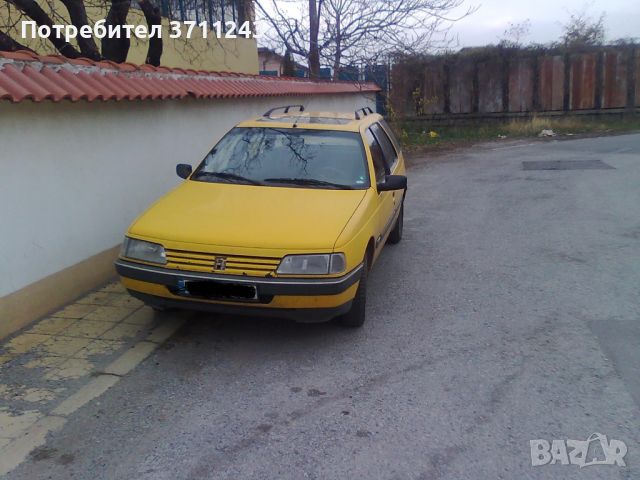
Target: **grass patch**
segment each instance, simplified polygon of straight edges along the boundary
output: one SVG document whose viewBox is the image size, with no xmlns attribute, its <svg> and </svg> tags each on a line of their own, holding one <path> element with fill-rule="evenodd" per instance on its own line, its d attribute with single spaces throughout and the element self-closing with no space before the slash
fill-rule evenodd
<svg viewBox="0 0 640 480">
<path fill-rule="evenodd" d="M 444 126 L 430 125 L 428 121 L 399 121 L 394 123 L 394 128 L 401 140 L 404 149 L 411 153 L 417 153 L 437 149 L 466 145 L 480 141 L 537 137 L 542 130 L 552 130 L 558 137 L 591 134 L 609 134 L 636 131 L 640 130 L 640 116 L 635 116 L 611 118 L 603 118 L 567 116 L 569 117 L 534 117 L 526 119 L 515 119 L 507 122 L 481 121 L 473 125 Z"/>
</svg>

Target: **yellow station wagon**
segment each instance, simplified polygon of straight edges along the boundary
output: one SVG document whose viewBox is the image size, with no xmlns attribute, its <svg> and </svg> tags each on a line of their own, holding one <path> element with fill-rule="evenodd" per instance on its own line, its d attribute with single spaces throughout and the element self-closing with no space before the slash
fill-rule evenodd
<svg viewBox="0 0 640 480">
<path fill-rule="evenodd" d="M 271 109 L 261 117 L 242 122 L 230 131 L 213 147 L 195 170 L 188 164 L 178 164 L 176 173 L 186 181 L 154 204 L 131 225 L 126 235 L 116 267 L 128 292 L 156 309 L 177 308 L 290 318 L 302 322 L 324 321 L 337 317 L 346 326 L 358 327 L 364 323 L 368 272 L 386 243 L 396 243 L 401 240 L 403 227 L 403 203 L 407 186 L 404 160 L 398 143 L 384 119 L 367 107 L 352 113 L 305 112 L 302 105 Z"/>
</svg>

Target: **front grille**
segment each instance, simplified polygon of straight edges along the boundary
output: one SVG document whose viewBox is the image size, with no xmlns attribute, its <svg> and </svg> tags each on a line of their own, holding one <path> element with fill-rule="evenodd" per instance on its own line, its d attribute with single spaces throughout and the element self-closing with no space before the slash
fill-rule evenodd
<svg viewBox="0 0 640 480">
<path fill-rule="evenodd" d="M 166 249 L 167 268 L 192 271 L 221 273 L 235 275 L 267 276 L 275 272 L 280 262 L 280 258 L 276 257 L 265 257 L 249 256 L 231 255 L 220 253 L 208 253 Z"/>
</svg>

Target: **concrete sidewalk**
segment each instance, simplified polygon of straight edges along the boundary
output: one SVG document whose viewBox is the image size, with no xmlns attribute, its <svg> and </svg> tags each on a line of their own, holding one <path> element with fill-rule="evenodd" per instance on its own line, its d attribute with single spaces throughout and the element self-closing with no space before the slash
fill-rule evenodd
<svg viewBox="0 0 640 480">
<path fill-rule="evenodd" d="M 174 315 L 169 318 L 155 312 L 127 294 L 119 283 L 111 283 L 101 289 L 87 295 L 9 339 L 0 348 L 0 475 L 8 472 L 16 466 L 35 448 L 44 442 L 47 433 L 62 426 L 70 414 L 104 392 L 151 353 L 162 342 L 179 328 L 185 315 Z"/>
</svg>

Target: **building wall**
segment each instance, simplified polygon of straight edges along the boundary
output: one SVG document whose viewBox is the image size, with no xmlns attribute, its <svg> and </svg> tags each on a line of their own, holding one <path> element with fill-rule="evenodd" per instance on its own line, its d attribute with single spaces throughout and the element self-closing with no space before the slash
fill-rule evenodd
<svg viewBox="0 0 640 480">
<path fill-rule="evenodd" d="M 259 54 L 259 67 L 260 71 L 278 71 L 278 76 L 282 76 L 282 72 L 283 62 L 277 58 L 272 55 Z"/>
<path fill-rule="evenodd" d="M 252 74 L 258 74 L 258 65 L 257 42 L 255 38 L 220 39 L 214 38 L 203 39 L 201 29 L 195 26 L 189 39 L 184 38 L 170 39 L 169 19 L 163 19 L 163 53 L 160 65 L 175 68 L 185 68 L 216 71 L 228 71 Z M 38 39 L 22 38 L 20 26 L 13 28 L 6 27 L 14 24 L 19 17 L 16 9 L 8 3 L 0 8 L 0 28 L 21 43 L 41 54 L 54 54 L 58 53 L 48 40 Z M 132 38 L 127 61 L 136 64 L 145 63 L 149 40 Z M 87 15 L 92 23 L 105 18 L 108 11 L 105 7 L 87 6 Z M 141 10 L 130 8 L 126 23 L 134 25 L 147 25 Z M 41 3 L 47 13 L 54 9 L 58 15 L 66 13 L 64 5 L 58 0 Z M 63 20 L 55 20 L 55 24 L 64 24 Z M 96 44 L 100 47 L 100 40 L 96 38 Z M 75 41 L 70 42 L 77 45 Z"/>
<path fill-rule="evenodd" d="M 302 103 L 310 110 L 352 111 L 363 106 L 375 107 L 375 97 L 359 94 L 343 94 L 312 97 L 281 97 L 244 99 L 117 102 L 0 103 L 0 172 L 0 223 L 3 232 L 0 238 L 0 325 L 9 319 L 28 297 L 20 297 L 19 292 L 38 281 L 97 256 L 106 274 L 114 275 L 110 263 L 128 225 L 150 204 L 181 181 L 175 174 L 176 163 L 197 164 L 226 131 L 241 120 L 261 114 L 272 106 Z M 103 276 L 86 277 L 72 272 L 71 281 L 79 284 L 65 285 L 65 295 L 25 312 L 19 323 L 23 324 L 81 293 L 95 287 L 94 283 Z M 47 291 L 42 285 L 36 291 Z"/>
</svg>

